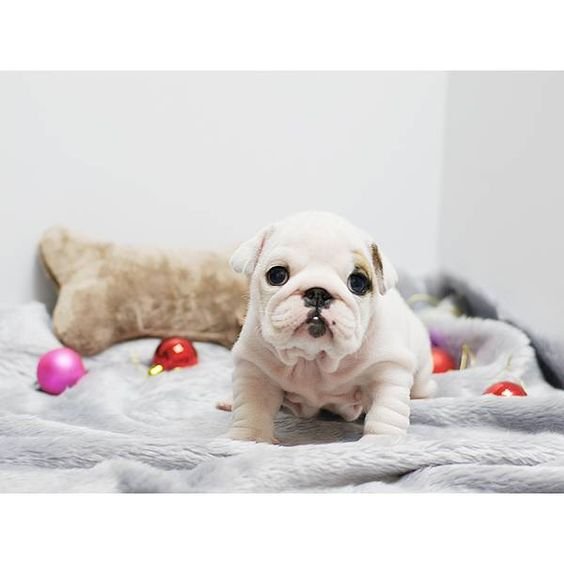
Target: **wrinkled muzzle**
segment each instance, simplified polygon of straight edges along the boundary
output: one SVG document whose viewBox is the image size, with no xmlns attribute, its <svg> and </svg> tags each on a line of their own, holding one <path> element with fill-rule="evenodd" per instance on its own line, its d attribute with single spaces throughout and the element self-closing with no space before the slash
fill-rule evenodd
<svg viewBox="0 0 564 564">
<path fill-rule="evenodd" d="M 332 356 L 341 356 L 352 353 L 359 348 L 361 331 L 359 314 L 341 299 L 318 292 L 308 291 L 304 294 L 293 294 L 280 301 L 273 299 L 268 303 L 263 316 L 263 337 L 276 347 L 283 349 L 293 348 L 302 350 L 308 358 L 323 350 Z"/>
</svg>

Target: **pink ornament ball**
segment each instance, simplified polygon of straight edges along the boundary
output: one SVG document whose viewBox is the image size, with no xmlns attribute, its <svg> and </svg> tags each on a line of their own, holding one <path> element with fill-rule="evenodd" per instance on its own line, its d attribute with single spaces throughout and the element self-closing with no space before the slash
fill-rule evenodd
<svg viewBox="0 0 564 564">
<path fill-rule="evenodd" d="M 73 350 L 65 347 L 52 350 L 43 355 L 40 359 L 37 366 L 37 378 L 40 389 L 52 395 L 59 395 L 69 387 L 75 385 L 78 381 L 86 372 L 80 355 Z"/>
</svg>

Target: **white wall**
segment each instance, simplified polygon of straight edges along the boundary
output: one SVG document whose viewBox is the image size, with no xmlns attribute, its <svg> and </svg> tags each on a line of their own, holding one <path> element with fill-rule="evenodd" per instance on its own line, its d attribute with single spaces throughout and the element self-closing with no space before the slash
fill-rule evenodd
<svg viewBox="0 0 564 564">
<path fill-rule="evenodd" d="M 510 316 L 535 332 L 564 345 L 564 73 L 481 73 L 451 73 L 448 79 L 445 139 L 445 162 L 439 244 L 441 263 L 444 268 L 486 289 Z"/>
<path fill-rule="evenodd" d="M 552 335 L 564 330 L 564 301 L 562 294 L 564 236 L 561 211 L 564 207 L 564 80 L 562 73 L 448 73 L 415 73 L 0 73 L 0 301 L 11 303 L 50 298 L 34 252 L 43 229 L 58 222 L 92 235 L 122 242 L 169 246 L 222 247 L 247 237 L 261 225 L 298 209 L 323 208 L 342 213 L 373 233 L 399 266 L 416 273 L 433 271 L 438 265 L 486 289 L 515 317 Z"/>
<path fill-rule="evenodd" d="M 263 224 L 296 210 L 318 208 L 340 212 L 372 232 L 398 265 L 414 272 L 430 271 L 438 264 L 436 247 L 445 81 L 445 73 L 0 73 L 0 238 L 2 265 L 0 302 L 20 302 L 45 297 L 41 272 L 36 267 L 35 246 L 44 228 L 59 222 L 92 235 L 122 242 L 171 246 L 219 247 L 247 237 Z"/>
</svg>

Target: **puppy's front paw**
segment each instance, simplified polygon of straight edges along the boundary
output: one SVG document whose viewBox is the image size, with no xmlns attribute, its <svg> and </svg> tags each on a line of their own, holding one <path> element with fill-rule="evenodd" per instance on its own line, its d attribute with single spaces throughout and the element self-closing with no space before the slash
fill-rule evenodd
<svg viewBox="0 0 564 564">
<path fill-rule="evenodd" d="M 380 434 L 365 433 L 360 440 L 364 443 L 368 443 L 373 444 L 384 447 L 389 447 L 394 446 L 399 444 L 405 440 L 406 435 L 405 433 L 401 434 L 386 435 Z"/>
<path fill-rule="evenodd" d="M 402 442 L 406 435 L 409 423 L 409 419 L 405 418 L 397 418 L 396 425 L 392 425 L 378 420 L 370 419 L 365 421 L 362 440 L 365 442 L 371 442 L 383 446 L 393 446 Z"/>
<path fill-rule="evenodd" d="M 260 430 L 244 427 L 232 427 L 229 431 L 228 436 L 230 439 L 235 440 L 253 442 L 275 444 L 279 444 L 279 442 L 273 435 Z"/>
</svg>

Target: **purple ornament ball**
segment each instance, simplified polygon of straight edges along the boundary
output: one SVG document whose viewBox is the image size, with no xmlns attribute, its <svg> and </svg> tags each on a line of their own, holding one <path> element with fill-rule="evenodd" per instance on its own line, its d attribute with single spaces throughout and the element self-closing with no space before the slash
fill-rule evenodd
<svg viewBox="0 0 564 564">
<path fill-rule="evenodd" d="M 40 359 L 37 366 L 37 378 L 40 389 L 52 395 L 59 395 L 69 387 L 73 386 L 86 372 L 80 355 L 73 350 L 65 347 L 52 350 L 43 355 Z"/>
<path fill-rule="evenodd" d="M 431 344 L 434 346 L 437 346 L 442 348 L 446 348 L 445 345 L 446 340 L 444 336 L 438 331 L 432 328 L 429 332 Z"/>
</svg>

